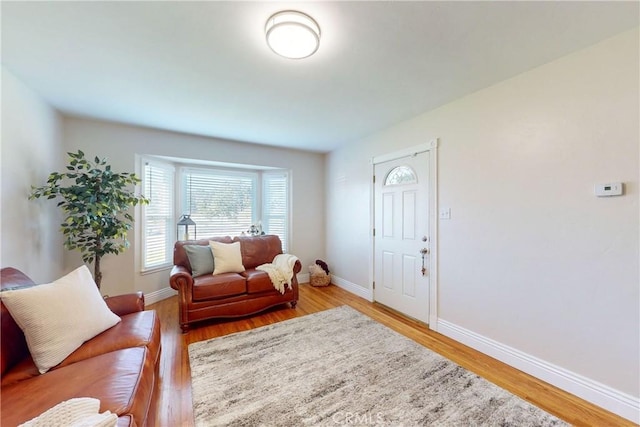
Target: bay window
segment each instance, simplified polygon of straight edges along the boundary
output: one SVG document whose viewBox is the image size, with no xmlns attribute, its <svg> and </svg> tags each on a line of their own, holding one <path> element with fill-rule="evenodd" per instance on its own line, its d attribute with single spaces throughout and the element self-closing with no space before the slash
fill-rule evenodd
<svg viewBox="0 0 640 427">
<path fill-rule="evenodd" d="M 142 271 L 172 265 L 173 247 L 176 240 L 176 218 L 186 214 L 197 224 L 197 239 L 218 236 L 236 236 L 247 232 L 252 225 L 261 226 L 264 233 L 278 235 L 282 241 L 284 253 L 288 250 L 289 238 L 290 205 L 289 200 L 290 188 L 288 172 L 283 170 L 270 170 L 239 168 L 221 168 L 190 165 L 183 161 L 179 163 L 155 158 L 150 159 L 144 158 L 143 163 L 143 194 L 152 201 L 142 209 Z"/>
</svg>

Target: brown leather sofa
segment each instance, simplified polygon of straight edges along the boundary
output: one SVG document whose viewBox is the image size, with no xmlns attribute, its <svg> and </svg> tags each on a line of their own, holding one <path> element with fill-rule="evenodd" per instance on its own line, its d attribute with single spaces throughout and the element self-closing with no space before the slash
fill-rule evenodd
<svg viewBox="0 0 640 427">
<path fill-rule="evenodd" d="M 299 259 L 295 264 L 291 289 L 282 294 L 275 289 L 267 273 L 254 269 L 260 265 L 272 262 L 275 256 L 282 253 L 282 245 L 278 236 L 269 235 L 263 236 L 216 237 L 198 240 L 176 242 L 174 246 L 174 266 L 171 272 L 170 281 L 171 287 L 179 291 L 179 321 L 183 332 L 187 331 L 192 323 L 208 319 L 236 317 L 251 315 L 277 305 L 289 303 L 295 309 L 299 293 L 296 275 L 302 268 Z M 208 245 L 211 240 L 226 243 L 240 242 L 243 265 L 247 271 L 240 273 L 223 273 L 215 276 L 211 274 L 194 277 L 184 245 Z"/>
<path fill-rule="evenodd" d="M 44 374 L 39 373 L 31 357 L 22 331 L 15 322 L 5 306 L 1 303 L 1 382 L 0 386 L 1 404 L 0 425 L 8 427 L 16 426 L 37 416 L 61 402 L 77 397 L 92 397 L 100 400 L 100 412 L 109 411 L 118 415 L 118 426 L 154 426 L 159 386 L 158 372 L 161 349 L 159 319 L 154 311 L 144 311 L 144 299 L 142 292 L 106 298 L 107 306 L 122 319 L 119 323 L 86 342 L 59 364 Z M 0 272 L 1 289 L 31 286 L 35 283 L 16 268 L 3 268 Z"/>
</svg>

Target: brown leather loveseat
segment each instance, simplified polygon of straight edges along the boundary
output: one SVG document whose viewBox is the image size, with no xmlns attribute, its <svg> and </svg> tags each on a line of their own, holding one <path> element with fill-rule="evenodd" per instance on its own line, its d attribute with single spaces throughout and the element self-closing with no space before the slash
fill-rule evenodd
<svg viewBox="0 0 640 427">
<path fill-rule="evenodd" d="M 295 308 L 299 293 L 296 275 L 302 268 L 299 259 L 294 266 L 291 287 L 282 294 L 275 289 L 267 273 L 256 269 L 259 265 L 271 263 L 277 255 L 282 253 L 282 245 L 278 236 L 270 235 L 257 236 L 217 237 L 198 240 L 176 242 L 174 248 L 174 266 L 171 272 L 170 281 L 171 287 L 179 291 L 179 321 L 182 329 L 185 333 L 193 322 L 214 318 L 237 317 L 251 315 L 277 305 L 289 303 Z M 209 274 L 193 277 L 191 265 L 185 249 L 186 245 L 195 245 L 208 246 L 210 241 L 226 243 L 240 242 L 242 261 L 245 271 L 240 273 L 224 273 L 216 275 Z"/>
<path fill-rule="evenodd" d="M 43 374 L 39 374 L 27 347 L 24 335 L 5 306 L 1 303 L 1 412 L 0 425 L 8 427 L 16 426 L 34 418 L 60 403 L 73 398 L 88 397 L 100 400 L 100 412 L 109 411 L 118 415 L 118 426 L 155 426 L 155 421 L 159 380 L 158 372 L 161 349 L 159 319 L 154 311 L 144 311 L 144 299 L 142 292 L 106 298 L 107 306 L 121 318 L 120 322 L 84 343 L 59 364 Z M 33 281 L 17 269 L 4 267 L 0 272 L 1 289 L 14 289 L 34 285 Z"/>
</svg>

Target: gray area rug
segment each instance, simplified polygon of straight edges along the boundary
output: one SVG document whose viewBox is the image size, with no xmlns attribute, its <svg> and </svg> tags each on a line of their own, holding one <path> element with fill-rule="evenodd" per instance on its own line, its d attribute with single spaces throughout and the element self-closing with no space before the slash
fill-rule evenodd
<svg viewBox="0 0 640 427">
<path fill-rule="evenodd" d="M 562 421 L 349 307 L 344 306 L 252 330 L 191 344 L 189 350 L 191 368 L 195 426 L 373 426 L 554 426 L 567 425 Z"/>
</svg>

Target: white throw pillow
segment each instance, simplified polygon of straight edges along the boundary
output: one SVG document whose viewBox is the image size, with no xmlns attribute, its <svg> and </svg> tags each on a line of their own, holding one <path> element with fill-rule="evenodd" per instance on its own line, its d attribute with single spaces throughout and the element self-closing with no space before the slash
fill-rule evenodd
<svg viewBox="0 0 640 427">
<path fill-rule="evenodd" d="M 19 327 L 23 330 L 32 358 L 40 373 L 44 373 L 61 362 L 86 341 L 118 323 L 121 319 L 108 308 L 86 266 L 82 266 L 54 282 L 22 289 L 11 290 L 0 292 L 0 297 Z"/>
<path fill-rule="evenodd" d="M 214 241 L 210 241 L 210 246 L 213 252 L 214 264 L 214 268 L 213 275 L 231 272 L 239 273 L 245 271 L 242 261 L 240 242 L 228 243 L 223 243 Z"/>
</svg>

